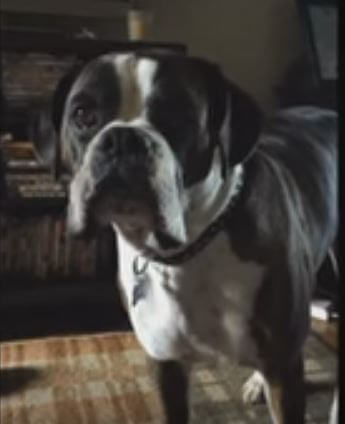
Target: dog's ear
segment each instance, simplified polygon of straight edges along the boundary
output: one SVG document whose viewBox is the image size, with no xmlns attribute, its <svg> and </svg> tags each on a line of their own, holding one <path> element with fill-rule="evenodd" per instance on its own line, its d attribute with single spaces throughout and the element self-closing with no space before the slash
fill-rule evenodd
<svg viewBox="0 0 345 424">
<path fill-rule="evenodd" d="M 204 74 L 206 77 L 206 87 L 208 99 L 208 130 L 214 146 L 218 145 L 220 147 L 223 159 L 223 170 L 225 173 L 228 166 L 233 166 L 246 160 L 250 155 L 253 150 L 258 138 L 261 128 L 263 115 L 257 103 L 250 95 L 246 93 L 237 86 L 225 78 L 217 65 L 208 63 L 204 68 Z"/>
<path fill-rule="evenodd" d="M 77 65 L 71 69 L 59 82 L 56 87 L 53 95 L 50 100 L 43 103 L 33 111 L 29 126 L 29 137 L 33 143 L 36 154 L 41 162 L 53 168 L 55 172 L 55 176 L 59 175 L 61 166 L 60 140 L 59 135 L 61 127 L 63 112 L 66 99 L 73 83 L 79 74 L 81 69 L 81 65 Z"/>
<path fill-rule="evenodd" d="M 257 142 L 262 127 L 263 113 L 255 100 L 251 96 L 229 81 L 225 81 L 226 93 L 226 101 L 225 114 L 220 132 L 220 141 L 225 152 L 228 147 L 228 158 L 230 165 L 233 166 L 246 160 L 252 152 Z"/>
</svg>

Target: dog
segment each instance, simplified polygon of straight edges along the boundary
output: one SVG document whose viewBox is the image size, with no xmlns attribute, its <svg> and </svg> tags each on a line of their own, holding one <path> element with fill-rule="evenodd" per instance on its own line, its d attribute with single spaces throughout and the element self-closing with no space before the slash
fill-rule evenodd
<svg viewBox="0 0 345 424">
<path fill-rule="evenodd" d="M 194 361 L 231 358 L 256 370 L 242 388 L 245 402 L 255 401 L 263 391 L 274 423 L 295 424 L 304 423 L 305 405 L 302 350 L 309 328 L 309 307 L 317 272 L 325 261 L 337 231 L 337 113 L 314 106 L 301 106 L 278 111 L 269 118 L 265 117 L 254 99 L 225 76 L 217 65 L 200 58 L 172 54 L 126 53 L 109 53 L 94 60 L 64 78 L 57 88 L 49 109 L 36 121 L 32 135 L 40 158 L 71 173 L 67 212 L 68 229 L 75 235 L 90 234 L 100 226 L 111 225 L 116 233 L 118 253 L 118 284 L 136 336 L 153 363 L 167 424 L 185 424 L 189 422 L 188 392 L 188 373 Z"/>
</svg>

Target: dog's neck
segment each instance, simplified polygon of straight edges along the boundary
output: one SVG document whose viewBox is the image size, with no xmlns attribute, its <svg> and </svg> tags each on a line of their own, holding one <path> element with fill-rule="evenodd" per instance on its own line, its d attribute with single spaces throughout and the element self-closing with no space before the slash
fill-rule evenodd
<svg viewBox="0 0 345 424">
<path fill-rule="evenodd" d="M 229 169 L 225 178 L 222 175 L 221 157 L 217 149 L 214 154 L 213 162 L 209 173 L 205 179 L 192 187 L 186 192 L 183 204 L 184 210 L 184 215 L 187 239 L 183 246 L 176 249 L 165 249 L 157 248 L 157 244 L 154 239 L 154 235 L 150 234 L 147 238 L 147 242 L 148 252 L 151 252 L 146 256 L 151 257 L 156 255 L 162 258 L 167 258 L 185 251 L 198 241 L 201 235 L 205 233 L 231 205 L 239 193 L 243 184 L 243 175 L 244 173 L 242 165 L 238 165 L 231 169 Z M 134 246 L 131 247 L 137 251 L 137 255 L 145 257 L 145 252 L 141 251 Z"/>
<path fill-rule="evenodd" d="M 205 179 L 192 187 L 186 192 L 186 210 L 185 215 L 188 243 L 195 241 L 205 229 L 215 221 L 225 210 L 229 206 L 231 202 L 238 194 L 243 184 L 243 169 L 242 165 L 238 165 L 233 168 L 228 170 L 227 175 L 223 179 L 222 172 L 222 165 L 218 148 L 214 154 L 213 163 L 209 173 Z"/>
</svg>

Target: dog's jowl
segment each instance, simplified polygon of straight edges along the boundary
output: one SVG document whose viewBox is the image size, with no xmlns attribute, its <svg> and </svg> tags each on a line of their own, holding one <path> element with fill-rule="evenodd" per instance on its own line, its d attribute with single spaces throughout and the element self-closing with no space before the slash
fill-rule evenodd
<svg viewBox="0 0 345 424">
<path fill-rule="evenodd" d="M 50 150 L 46 143 L 58 143 L 53 150 L 60 155 L 59 161 L 72 175 L 67 216 L 70 231 L 81 234 L 110 224 L 116 233 L 119 259 L 118 282 L 129 316 L 138 339 L 155 364 L 167 422 L 173 424 L 188 423 L 188 376 L 186 371 L 196 360 L 230 357 L 257 370 L 244 387 L 244 399 L 252 401 L 264 390 L 273 423 L 295 424 L 304 423 L 305 401 L 303 379 L 302 349 L 309 327 L 309 305 L 317 271 L 325 260 L 335 238 L 337 222 L 336 193 L 337 170 L 336 113 L 310 106 L 281 110 L 269 119 L 265 119 L 253 99 L 225 77 L 216 65 L 200 59 L 175 55 L 108 54 L 97 59 L 67 77 L 57 88 L 49 115 L 55 118 L 36 126 L 35 139 L 43 157 Z M 42 136 L 39 128 L 46 128 Z"/>
</svg>

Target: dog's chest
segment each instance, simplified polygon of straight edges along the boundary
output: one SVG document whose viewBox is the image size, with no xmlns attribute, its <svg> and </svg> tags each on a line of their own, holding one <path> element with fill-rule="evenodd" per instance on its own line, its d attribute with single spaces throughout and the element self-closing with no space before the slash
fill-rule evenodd
<svg viewBox="0 0 345 424">
<path fill-rule="evenodd" d="M 120 285 L 126 296 L 130 318 L 138 338 L 148 354 L 159 360 L 187 358 L 197 356 L 232 355 L 239 360 L 248 363 L 256 362 L 256 347 L 250 335 L 249 322 L 252 316 L 256 295 L 263 276 L 264 268 L 253 262 L 242 262 L 231 250 L 228 238 L 225 234 L 220 234 L 211 244 L 194 258 L 180 267 L 168 267 L 157 264 L 149 264 L 145 272 L 139 278 L 133 271 L 133 263 L 137 253 L 120 237 L 119 244 Z"/>
</svg>

